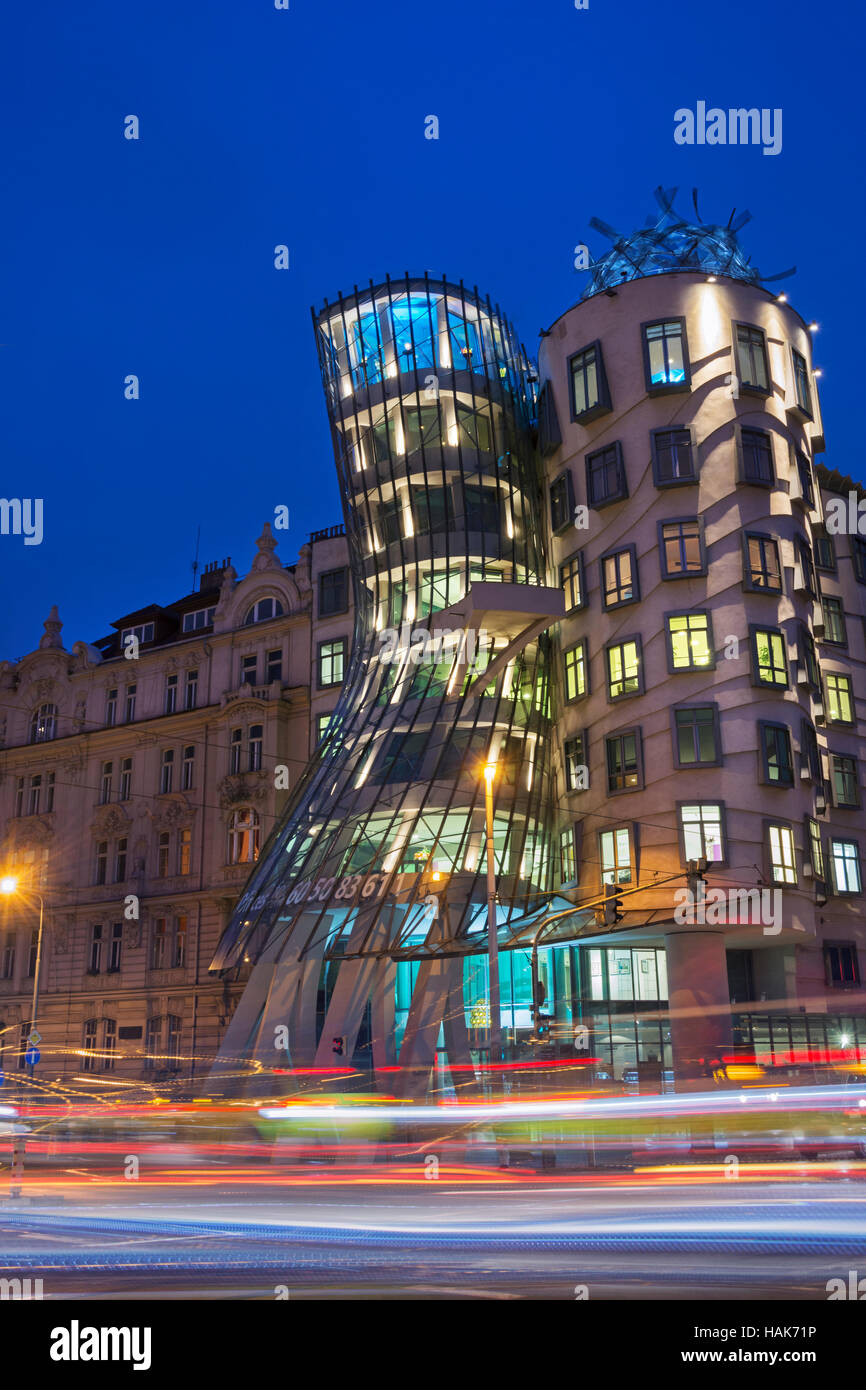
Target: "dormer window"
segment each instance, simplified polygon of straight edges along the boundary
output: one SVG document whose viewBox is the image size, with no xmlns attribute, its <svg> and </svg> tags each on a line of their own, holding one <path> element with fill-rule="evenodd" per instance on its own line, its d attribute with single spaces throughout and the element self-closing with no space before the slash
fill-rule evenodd
<svg viewBox="0 0 866 1390">
<path fill-rule="evenodd" d="M 185 613 L 183 617 L 183 633 L 198 631 L 213 624 L 215 612 L 215 607 L 209 607 Z"/>
<path fill-rule="evenodd" d="M 53 704 L 43 704 L 33 714 L 30 727 L 30 743 L 52 740 L 56 735 L 57 706 Z"/>
<path fill-rule="evenodd" d="M 245 625 L 259 623 L 277 617 L 283 616 L 285 611 L 280 600 L 272 597 L 259 599 L 249 610 L 245 619 Z"/>
<path fill-rule="evenodd" d="M 123 629 L 121 635 L 121 646 L 125 646 L 130 636 L 135 637 L 140 645 L 154 641 L 154 622 L 149 622 L 140 625 Z"/>
</svg>

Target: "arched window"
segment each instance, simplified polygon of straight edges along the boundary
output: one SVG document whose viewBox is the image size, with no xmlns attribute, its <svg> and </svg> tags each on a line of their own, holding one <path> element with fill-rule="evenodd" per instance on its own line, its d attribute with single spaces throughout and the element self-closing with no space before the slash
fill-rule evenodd
<svg viewBox="0 0 866 1390">
<path fill-rule="evenodd" d="M 260 843 L 260 825 L 258 813 L 253 808 L 245 808 L 234 811 L 229 823 L 228 840 L 228 864 L 252 863 L 258 858 Z"/>
<path fill-rule="evenodd" d="M 245 619 L 245 625 L 261 622 L 284 615 L 284 609 L 280 600 L 272 597 L 267 597 L 259 600 L 249 609 Z"/>
<path fill-rule="evenodd" d="M 57 706 L 53 704 L 43 704 L 33 714 L 30 727 L 30 742 L 48 741 L 54 738 L 56 730 Z"/>
</svg>

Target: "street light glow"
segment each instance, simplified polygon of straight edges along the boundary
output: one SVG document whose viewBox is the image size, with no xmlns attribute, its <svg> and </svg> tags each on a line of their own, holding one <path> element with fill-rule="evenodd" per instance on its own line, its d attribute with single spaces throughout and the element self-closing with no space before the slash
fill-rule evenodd
<svg viewBox="0 0 866 1390">
<path fill-rule="evenodd" d="M 491 786 L 495 778 L 498 768 L 498 764 L 494 761 L 489 761 L 485 764 L 484 771 L 484 776 L 488 786 Z"/>
<path fill-rule="evenodd" d="M 13 877 L 7 876 L 0 879 L 0 892 L 7 894 L 11 894 L 17 891 L 17 880 Z"/>
</svg>

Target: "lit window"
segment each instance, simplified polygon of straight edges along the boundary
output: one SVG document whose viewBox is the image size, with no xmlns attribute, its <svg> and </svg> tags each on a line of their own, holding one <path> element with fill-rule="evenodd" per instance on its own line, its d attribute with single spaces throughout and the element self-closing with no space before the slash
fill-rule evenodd
<svg viewBox="0 0 866 1390">
<path fill-rule="evenodd" d="M 753 678 L 756 684 L 787 688 L 788 682 L 787 656 L 784 636 L 777 629 L 753 628 L 751 634 L 752 640 Z"/>
<path fill-rule="evenodd" d="M 773 882 L 795 886 L 797 882 L 793 832 L 788 825 L 770 824 L 768 828 L 768 837 L 770 865 Z"/>
<path fill-rule="evenodd" d="M 571 884 L 576 880 L 576 860 L 573 828 L 569 828 L 560 833 L 560 885 Z"/>
<path fill-rule="evenodd" d="M 611 699 L 618 699 L 640 693 L 641 685 L 641 656 L 639 639 L 631 639 L 624 642 L 611 645 L 606 650 L 608 674 L 608 691 Z"/>
<path fill-rule="evenodd" d="M 831 838 L 830 844 L 834 891 L 838 894 L 861 893 L 861 872 L 858 842 Z"/>
<path fill-rule="evenodd" d="M 178 836 L 178 873 L 182 875 L 189 874 L 191 866 L 191 837 L 192 833 L 190 827 L 185 827 L 180 830 Z"/>
<path fill-rule="evenodd" d="M 709 613 L 701 612 L 667 616 L 666 622 L 670 667 L 673 672 L 711 668 L 714 664 L 714 653 L 712 647 Z"/>
<path fill-rule="evenodd" d="M 581 791 L 587 789 L 589 782 L 586 732 L 582 731 L 565 740 L 563 746 L 563 755 L 566 791 Z"/>
<path fill-rule="evenodd" d="M 644 357 L 647 391 L 654 392 L 665 389 L 684 388 L 688 386 L 690 378 L 684 319 L 680 318 L 644 325 L 643 330 Z"/>
<path fill-rule="evenodd" d="M 637 564 L 634 547 L 630 546 L 604 557 L 600 561 L 603 602 L 605 608 L 616 608 L 640 598 L 638 581 Z"/>
<path fill-rule="evenodd" d="M 825 676 L 827 707 L 827 715 L 830 722 L 850 724 L 854 722 L 853 692 L 851 678 L 844 674 L 827 672 Z"/>
<path fill-rule="evenodd" d="M 347 638 L 341 638 L 335 640 L 319 643 L 318 650 L 318 685 L 319 689 L 341 684 L 344 678 L 347 649 Z"/>
<path fill-rule="evenodd" d="M 627 826 L 599 833 L 599 845 L 603 884 L 611 884 L 631 882 L 633 874 L 633 861 L 631 832 Z"/>
<path fill-rule="evenodd" d="M 230 820 L 228 836 L 228 864 L 253 863 L 258 857 L 260 844 L 260 827 L 258 814 L 254 809 L 247 808 L 234 811 Z"/>
<path fill-rule="evenodd" d="M 583 563 L 582 554 L 578 552 L 560 566 L 560 583 L 565 595 L 565 601 L 566 613 L 582 607 L 584 600 Z"/>
<path fill-rule="evenodd" d="M 586 643 L 585 639 L 563 652 L 565 691 L 566 701 L 575 700 L 587 694 L 588 688 L 588 677 Z"/>
<path fill-rule="evenodd" d="M 692 803 L 680 806 L 680 818 L 684 863 L 696 859 L 705 859 L 710 863 L 723 863 L 726 857 L 724 842 L 722 807 L 715 803 Z"/>
<path fill-rule="evenodd" d="M 30 730 L 30 743 L 49 741 L 55 737 L 57 716 L 57 706 L 53 704 L 42 704 L 34 713 L 31 719 Z"/>
</svg>

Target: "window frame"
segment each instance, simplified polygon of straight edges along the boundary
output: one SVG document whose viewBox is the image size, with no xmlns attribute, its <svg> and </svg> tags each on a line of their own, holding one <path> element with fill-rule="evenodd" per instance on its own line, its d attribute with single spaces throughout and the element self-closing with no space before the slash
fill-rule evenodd
<svg viewBox="0 0 866 1390">
<path fill-rule="evenodd" d="M 778 720 L 758 720 L 760 779 L 761 784 L 775 789 L 788 790 L 793 789 L 797 783 L 792 735 L 790 726 Z M 770 774 L 770 765 L 767 733 L 772 730 L 775 734 L 784 733 L 788 756 L 787 765 L 790 771 L 790 780 L 773 779 Z"/>
<path fill-rule="evenodd" d="M 599 585 L 603 611 L 610 612 L 640 601 L 641 597 L 638 562 L 636 546 L 631 543 L 604 552 L 599 559 Z M 617 560 L 620 555 L 629 555 L 631 570 L 631 597 L 608 601 L 605 567 L 607 561 Z M 616 565 L 618 579 L 620 565 Z"/>
<path fill-rule="evenodd" d="M 790 690 L 790 661 L 786 634 L 782 628 L 767 624 L 749 624 L 749 639 L 751 674 L 751 683 L 753 687 L 764 690 Z M 782 656 L 785 678 L 784 683 L 775 681 L 765 681 L 760 679 L 760 667 L 757 644 L 758 636 L 762 633 L 780 638 L 782 645 Z"/>
<path fill-rule="evenodd" d="M 806 357 L 790 343 L 794 406 L 801 416 L 810 421 L 814 420 L 814 413 L 812 399 L 812 391 L 811 374 Z M 801 383 L 801 374 L 798 370 L 798 361 L 802 366 L 802 374 L 804 381 L 806 400 L 802 400 Z"/>
<path fill-rule="evenodd" d="M 616 837 L 618 832 L 623 831 L 627 832 L 629 852 L 629 877 L 626 879 L 615 877 L 612 881 L 614 885 L 622 884 L 634 887 L 638 886 L 639 872 L 639 856 L 637 826 L 636 822 L 625 821 L 596 831 L 599 872 L 599 882 L 602 888 L 608 881 L 605 877 L 605 872 L 619 873 L 616 855 L 617 842 Z M 607 835 L 613 836 L 614 858 L 614 867 L 611 871 L 604 869 L 603 838 Z"/>
<path fill-rule="evenodd" d="M 608 702 L 614 704 L 627 699 L 637 698 L 645 693 L 644 672 L 644 664 L 642 648 L 642 640 L 639 634 L 631 634 L 623 636 L 605 644 L 604 649 L 605 671 L 605 685 Z M 612 652 L 631 643 L 635 644 L 637 653 L 638 665 L 638 688 L 633 691 L 625 691 L 618 695 L 611 694 L 611 672 L 610 657 Z"/>
<path fill-rule="evenodd" d="M 651 429 L 650 434 L 653 481 L 656 488 L 663 489 L 693 486 L 699 482 L 699 470 L 696 445 L 692 428 L 687 425 L 673 425 L 662 428 Z M 692 469 L 691 476 L 667 479 L 661 476 L 658 441 L 660 437 L 686 433 L 689 443 L 688 448 L 690 465 Z"/>
<path fill-rule="evenodd" d="M 612 403 L 606 374 L 601 340 L 597 339 L 586 344 L 568 357 L 567 364 L 570 416 L 573 423 L 588 424 L 601 415 L 612 411 Z M 594 352 L 595 359 L 598 400 L 579 413 L 576 409 L 576 398 L 574 386 L 574 363 L 589 352 Z"/>
<path fill-rule="evenodd" d="M 575 505 L 574 479 L 571 468 L 567 466 L 561 470 L 548 485 L 548 510 L 551 534 L 557 536 L 565 532 L 574 521 Z M 564 489 L 564 511 L 561 520 L 556 520 L 562 501 L 560 489 Z"/>
<path fill-rule="evenodd" d="M 862 799 L 860 785 L 860 777 L 859 760 L 855 754 L 843 753 L 833 750 L 828 750 L 829 766 L 829 779 L 834 809 L 851 810 L 859 810 L 862 804 Z M 837 763 L 848 762 L 853 763 L 853 770 L 848 772 L 842 769 L 841 774 L 843 778 L 853 777 L 853 786 L 855 801 L 844 801 L 839 799 L 837 783 Z"/>
<path fill-rule="evenodd" d="M 698 516 L 667 517 L 657 521 L 657 542 L 659 554 L 661 579 L 666 582 L 673 582 L 707 575 L 708 565 L 703 518 Z M 670 526 L 682 526 L 687 524 L 696 525 L 700 559 L 700 568 L 674 572 L 668 571 L 666 542 L 663 528 Z"/>
<path fill-rule="evenodd" d="M 564 787 L 567 795 L 580 794 L 589 789 L 590 785 L 589 758 L 588 753 L 588 730 L 584 728 L 574 731 L 563 738 L 562 743 L 563 775 Z M 569 749 L 569 744 L 579 743 L 582 748 L 584 761 L 575 763 L 575 767 L 585 766 L 587 773 L 586 787 L 573 786 L 570 769 L 572 765 Z"/>
<path fill-rule="evenodd" d="M 720 708 L 714 700 L 696 703 L 676 704 L 671 707 L 671 723 L 672 745 L 674 757 L 674 766 L 676 770 L 698 770 L 702 768 L 722 766 L 724 761 L 721 738 Z M 713 738 L 716 755 L 713 760 L 683 762 L 680 757 L 678 713 L 693 710 L 704 710 L 711 709 Z M 697 723 L 692 723 L 691 728 L 697 728 Z"/>
<path fill-rule="evenodd" d="M 347 566 L 339 566 L 332 569 L 319 572 L 317 579 L 317 608 L 319 619 L 345 614 L 349 608 L 349 575 Z M 336 575 L 342 576 L 340 581 L 341 587 L 337 596 L 344 600 L 342 608 L 323 608 L 324 581 L 331 579 Z"/>
<path fill-rule="evenodd" d="M 766 875 L 771 886 L 790 887 L 799 887 L 800 877 L 797 866 L 797 848 L 792 821 L 776 818 L 765 818 L 763 822 L 764 835 L 763 840 Z M 790 844 L 792 879 L 776 877 L 772 852 L 771 829 L 782 831 L 789 838 Z M 785 869 L 784 854 L 780 865 Z"/>
<path fill-rule="evenodd" d="M 851 675 L 845 672 L 823 670 L 820 674 L 823 680 L 823 697 L 827 723 L 835 726 L 846 727 L 855 727 L 857 722 L 853 682 Z M 844 681 L 847 685 L 847 697 L 851 718 L 832 717 L 831 710 L 830 680 L 837 681 Z M 838 690 L 836 696 L 838 700 Z"/>
<path fill-rule="evenodd" d="M 739 421 L 735 424 L 737 459 L 737 485 L 758 487 L 768 490 L 774 490 L 778 485 L 778 472 L 772 431 L 753 425 L 743 425 Z M 763 436 L 768 445 L 770 478 L 766 479 L 750 475 L 746 468 L 746 450 L 744 440 L 745 435 Z"/>
<path fill-rule="evenodd" d="M 715 670 L 716 660 L 712 619 L 712 611 L 708 609 L 691 608 L 686 610 L 667 611 L 663 616 L 668 668 L 668 674 L 672 676 Z M 711 661 L 706 664 L 694 664 L 691 660 L 688 666 L 675 666 L 674 661 L 674 653 L 673 634 L 669 625 L 672 619 L 683 618 L 690 619 L 694 617 L 701 617 L 707 619 L 707 643 Z M 689 642 L 689 653 L 691 657 L 691 646 Z"/>
<path fill-rule="evenodd" d="M 604 763 L 606 787 L 606 793 L 608 797 L 631 793 L 645 789 L 645 776 L 642 740 L 642 728 L 639 724 L 623 728 L 604 735 Z M 634 737 L 635 745 L 635 773 L 637 780 L 633 785 L 628 784 L 618 787 L 611 786 L 611 773 L 609 757 L 610 744 L 620 744 L 621 753 L 623 740 Z M 624 759 L 622 765 L 626 766 Z"/>
<path fill-rule="evenodd" d="M 784 571 L 778 537 L 764 532 L 750 530 L 742 532 L 743 572 L 743 590 L 751 593 L 766 594 L 783 597 L 785 591 L 784 582 Z M 772 587 L 754 582 L 750 554 L 750 541 L 760 542 L 763 560 L 765 546 L 769 545 L 775 555 L 778 578 L 778 587 Z"/>
<path fill-rule="evenodd" d="M 640 330 L 643 358 L 645 387 L 648 395 L 655 396 L 687 392 L 691 391 L 691 371 L 686 322 L 686 317 L 679 315 L 668 315 L 641 323 Z M 683 361 L 684 380 L 680 382 L 672 382 L 652 383 L 651 376 L 649 343 L 647 332 L 650 328 L 659 327 L 670 323 L 677 323 L 680 327 L 679 337 Z M 666 339 L 663 334 L 661 341 L 665 343 Z"/>
<path fill-rule="evenodd" d="M 744 320 L 732 320 L 732 360 L 739 391 L 766 399 L 772 395 L 773 387 L 766 331 L 759 325 Z M 750 381 L 745 380 L 742 372 L 739 336 L 740 327 L 760 336 L 760 343 L 767 386 L 762 387 Z M 750 357 L 755 344 L 749 343 Z"/>
<path fill-rule="evenodd" d="M 852 897 L 861 895 L 863 890 L 862 860 L 860 842 L 858 838 L 846 837 L 831 834 L 828 839 L 828 859 L 830 867 L 830 881 L 834 895 L 841 897 Z M 856 865 L 858 886 L 854 889 L 839 887 L 836 869 L 836 856 L 834 852 L 836 845 L 844 846 L 849 845 L 854 847 L 856 854 L 853 861 Z"/>
<path fill-rule="evenodd" d="M 563 695 L 565 704 L 572 704 L 584 699 L 589 695 L 591 690 L 590 673 L 590 660 L 588 648 L 588 642 L 586 638 L 581 638 L 562 650 Z M 568 695 L 568 664 L 566 659 L 570 654 L 578 649 L 582 649 L 582 658 L 585 690 L 572 695 Z"/>
<path fill-rule="evenodd" d="M 592 509 L 598 511 L 629 498 L 628 482 L 621 441 L 617 440 L 594 450 L 584 455 L 586 478 L 586 490 L 587 506 Z M 599 500 L 594 500 L 592 483 L 593 473 L 593 462 L 613 451 L 618 484 L 618 491 Z"/>
<path fill-rule="evenodd" d="M 692 857 L 686 854 L 685 826 L 682 813 L 685 807 L 716 807 L 719 812 L 719 825 L 721 840 L 722 858 L 710 860 L 705 853 L 697 857 L 707 857 L 709 866 L 713 868 L 726 868 L 730 866 L 729 845 L 726 816 L 726 803 L 719 799 L 709 799 L 701 797 L 679 800 L 674 803 L 676 812 L 681 864 L 686 867 Z M 705 837 L 702 832 L 702 840 L 704 851 L 706 850 Z M 700 823 L 703 831 L 703 819 Z"/>
<path fill-rule="evenodd" d="M 821 604 L 824 634 L 819 640 L 823 643 L 841 649 L 848 649 L 847 626 L 844 599 L 841 595 L 826 595 L 821 593 Z M 827 621 L 827 603 L 838 605 L 838 615 L 841 625 L 842 638 L 828 637 L 827 632 L 830 625 Z"/>
<path fill-rule="evenodd" d="M 587 606 L 587 598 L 584 555 L 581 548 L 565 559 L 559 566 L 559 575 L 560 585 L 566 598 L 566 615 L 579 611 Z M 567 566 L 576 566 L 577 584 L 580 596 L 578 602 L 569 606 L 568 602 L 569 590 L 566 585 L 573 589 L 574 585 L 572 577 L 566 579 L 564 572 Z"/>
<path fill-rule="evenodd" d="M 317 644 L 316 670 L 317 690 L 334 689 L 344 683 L 348 661 L 348 639 L 345 635 L 340 637 L 324 639 Z M 342 671 L 339 679 L 330 681 L 323 681 L 323 648 L 341 646 Z M 331 658 L 332 662 L 334 658 L 333 652 Z"/>
</svg>

